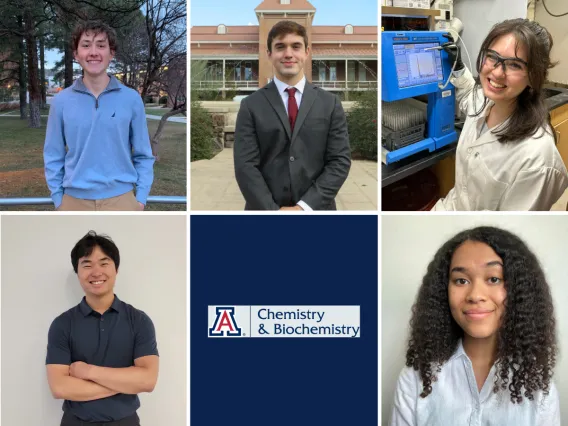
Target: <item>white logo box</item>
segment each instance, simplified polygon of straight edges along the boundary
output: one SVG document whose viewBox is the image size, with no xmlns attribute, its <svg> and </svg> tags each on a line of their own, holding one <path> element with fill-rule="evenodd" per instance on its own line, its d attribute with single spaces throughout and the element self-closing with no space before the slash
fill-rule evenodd
<svg viewBox="0 0 568 426">
<path fill-rule="evenodd" d="M 208 307 L 208 337 L 221 337 L 280 337 L 345 338 L 360 337 L 361 333 L 360 324 L 360 306 L 308 306 L 302 305 L 290 306 L 272 305 L 268 306 L 217 305 Z M 241 336 L 212 335 L 209 331 L 214 325 L 216 321 L 218 308 L 233 308 L 236 326 L 241 329 Z"/>
</svg>

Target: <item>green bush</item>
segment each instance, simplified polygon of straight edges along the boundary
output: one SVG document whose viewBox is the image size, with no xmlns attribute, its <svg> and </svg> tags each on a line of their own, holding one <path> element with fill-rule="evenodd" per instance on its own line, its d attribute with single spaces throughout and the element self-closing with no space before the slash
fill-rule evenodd
<svg viewBox="0 0 568 426">
<path fill-rule="evenodd" d="M 209 101 L 222 100 L 222 97 L 220 91 L 216 90 L 196 90 L 192 92 L 192 99 L 196 99 L 202 101 Z"/>
<path fill-rule="evenodd" d="M 195 161 L 205 159 L 209 159 L 214 156 L 213 143 L 214 135 L 212 118 L 208 111 L 203 108 L 198 101 L 194 100 L 191 103 L 190 129 L 191 151 L 191 161 Z"/>
<path fill-rule="evenodd" d="M 167 96 L 163 96 L 159 98 L 159 105 L 166 105 L 168 101 L 168 97 Z"/>
<path fill-rule="evenodd" d="M 227 101 L 231 101 L 236 95 L 237 97 L 237 90 L 229 89 L 231 90 L 227 90 L 225 94 L 225 100 Z"/>
<path fill-rule="evenodd" d="M 153 96 L 149 95 L 146 95 L 144 98 L 144 104 L 149 104 L 153 103 Z"/>
<path fill-rule="evenodd" d="M 359 98 L 354 106 L 347 115 L 347 122 L 352 153 L 365 159 L 377 161 L 378 155 L 378 108 L 377 104 L 378 98 L 378 92 L 375 90 L 369 90 L 364 92 L 360 92 Z"/>
</svg>

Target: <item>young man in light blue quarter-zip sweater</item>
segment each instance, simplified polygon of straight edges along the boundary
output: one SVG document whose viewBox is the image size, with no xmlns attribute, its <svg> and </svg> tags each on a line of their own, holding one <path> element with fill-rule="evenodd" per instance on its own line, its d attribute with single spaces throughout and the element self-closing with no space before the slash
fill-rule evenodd
<svg viewBox="0 0 568 426">
<path fill-rule="evenodd" d="M 56 210 L 143 210 L 152 185 L 154 157 L 151 150 L 143 100 L 138 92 L 121 84 L 114 76 L 108 75 L 106 71 L 116 51 L 116 36 L 113 29 L 99 21 L 89 21 L 77 26 L 73 33 L 72 40 L 75 58 L 83 68 L 84 75 L 55 97 L 50 107 L 44 151 L 45 175 Z"/>
</svg>

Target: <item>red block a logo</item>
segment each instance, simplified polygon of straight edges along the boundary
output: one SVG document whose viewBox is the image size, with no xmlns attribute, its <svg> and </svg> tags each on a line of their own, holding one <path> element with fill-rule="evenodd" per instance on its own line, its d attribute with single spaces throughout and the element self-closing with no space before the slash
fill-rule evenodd
<svg viewBox="0 0 568 426">
<path fill-rule="evenodd" d="M 209 328 L 209 336 L 220 336 L 224 337 L 231 336 L 241 336 L 241 330 L 238 326 L 235 319 L 234 314 L 234 307 L 216 307 L 216 317 L 214 322 L 213 327 Z"/>
</svg>

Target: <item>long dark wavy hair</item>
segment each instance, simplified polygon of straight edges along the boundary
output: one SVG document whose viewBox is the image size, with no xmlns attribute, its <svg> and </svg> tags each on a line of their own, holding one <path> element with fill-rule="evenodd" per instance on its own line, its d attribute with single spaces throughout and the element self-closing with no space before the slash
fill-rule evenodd
<svg viewBox="0 0 568 426">
<path fill-rule="evenodd" d="M 521 403 L 524 397 L 533 400 L 535 391 L 542 390 L 546 396 L 549 390 L 557 353 L 552 297 L 544 274 L 536 257 L 522 240 L 510 232 L 494 227 L 476 227 L 459 233 L 444 244 L 437 252 L 428 267 L 412 310 L 410 338 L 406 355 L 406 365 L 418 371 L 423 383 L 422 398 L 427 397 L 432 391 L 433 382 L 447 360 L 453 355 L 464 332 L 452 317 L 449 304 L 448 292 L 451 259 L 456 249 L 466 241 L 482 242 L 490 246 L 503 261 L 504 283 L 506 291 L 505 308 L 497 338 L 496 374 L 493 389 L 494 393 L 508 389 L 512 403 Z"/>
<path fill-rule="evenodd" d="M 495 40 L 505 35 L 512 34 L 517 41 L 516 53 L 520 43 L 525 47 L 528 57 L 528 70 L 529 84 L 517 98 L 515 110 L 506 126 L 496 133 L 500 142 L 518 141 L 533 136 L 544 127 L 545 131 L 551 134 L 556 142 L 556 134 L 552 129 L 549 113 L 542 92 L 543 86 L 548 76 L 549 69 L 557 65 L 551 61 L 550 54 L 553 44 L 552 36 L 547 30 L 536 22 L 525 19 L 512 19 L 496 24 L 485 39 L 481 46 L 476 65 L 478 75 L 475 79 L 476 83 L 474 93 L 475 97 L 481 85 L 479 76 L 483 67 L 486 52 Z M 475 116 L 480 116 L 490 99 L 485 98 L 480 110 L 476 111 Z M 544 130 L 538 137 L 544 136 Z"/>
</svg>

